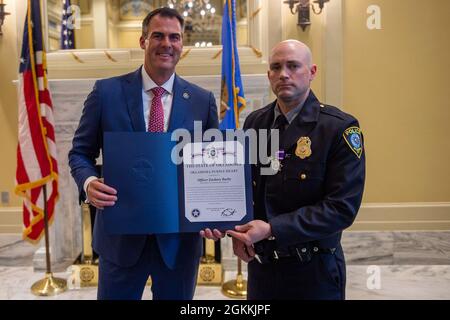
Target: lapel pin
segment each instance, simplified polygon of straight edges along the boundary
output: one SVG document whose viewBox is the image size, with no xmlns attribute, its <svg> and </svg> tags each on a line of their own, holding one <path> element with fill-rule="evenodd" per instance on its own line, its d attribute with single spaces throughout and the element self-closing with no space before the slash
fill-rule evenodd
<svg viewBox="0 0 450 320">
<path fill-rule="evenodd" d="M 184 92 L 183 94 L 183 98 L 185 99 L 189 99 L 190 97 L 189 93 L 188 92 Z"/>
</svg>

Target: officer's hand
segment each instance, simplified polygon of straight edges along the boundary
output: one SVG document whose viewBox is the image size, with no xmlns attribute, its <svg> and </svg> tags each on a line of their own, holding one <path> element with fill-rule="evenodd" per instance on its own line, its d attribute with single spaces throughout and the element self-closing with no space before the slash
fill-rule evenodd
<svg viewBox="0 0 450 320">
<path fill-rule="evenodd" d="M 248 246 L 243 243 L 243 242 L 233 237 L 232 241 L 234 254 L 247 263 L 254 259 L 255 253 L 253 246 Z"/>
<path fill-rule="evenodd" d="M 244 225 L 239 225 L 235 227 L 235 231 L 231 230 L 227 230 L 226 233 L 230 235 L 234 238 L 241 241 L 248 247 L 257 242 L 268 238 L 272 235 L 271 228 L 270 224 L 264 221 L 260 220 L 254 220 Z"/>
<path fill-rule="evenodd" d="M 223 233 L 217 229 L 213 229 L 213 231 L 212 231 L 208 228 L 205 229 L 200 231 L 200 236 L 202 236 L 202 237 L 216 241 L 219 239 L 224 237 L 225 235 L 225 233 Z"/>
<path fill-rule="evenodd" d="M 105 206 L 113 206 L 117 200 L 117 191 L 113 188 L 105 184 L 103 178 L 97 179 L 90 182 L 87 187 L 87 194 L 89 202 L 95 207 L 99 209 L 104 209 Z"/>
</svg>

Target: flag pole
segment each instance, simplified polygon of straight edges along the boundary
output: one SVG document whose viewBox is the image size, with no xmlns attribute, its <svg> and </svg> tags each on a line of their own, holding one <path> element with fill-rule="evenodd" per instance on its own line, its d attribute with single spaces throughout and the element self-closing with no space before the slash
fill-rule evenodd
<svg viewBox="0 0 450 320">
<path fill-rule="evenodd" d="M 54 277 L 51 271 L 51 264 L 49 242 L 48 218 L 47 205 L 47 191 L 46 184 L 43 185 L 44 207 L 44 226 L 45 230 L 44 234 L 45 238 L 46 260 L 46 271 L 45 278 L 38 281 L 33 284 L 31 288 L 32 293 L 39 296 L 51 296 L 59 294 L 67 290 L 67 283 L 65 279 L 58 278 Z"/>
<path fill-rule="evenodd" d="M 247 281 L 243 279 L 242 268 L 242 261 L 239 257 L 237 260 L 237 267 L 238 269 L 237 278 L 226 282 L 222 285 L 222 293 L 226 296 L 232 298 L 234 298 L 245 299 L 247 295 Z"/>
</svg>

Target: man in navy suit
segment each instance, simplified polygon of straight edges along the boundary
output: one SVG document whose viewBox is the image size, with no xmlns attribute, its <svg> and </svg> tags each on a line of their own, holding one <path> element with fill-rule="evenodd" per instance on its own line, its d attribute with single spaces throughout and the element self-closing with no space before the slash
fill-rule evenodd
<svg viewBox="0 0 450 320">
<path fill-rule="evenodd" d="M 98 209 L 94 227 L 93 248 L 99 255 L 99 274 L 98 299 L 141 299 L 148 276 L 152 277 L 152 291 L 154 299 L 192 299 L 194 294 L 199 260 L 201 253 L 201 238 L 196 234 L 108 235 L 105 230 L 102 208 L 114 205 L 119 196 L 115 189 L 105 184 L 95 168 L 95 162 L 103 146 L 103 133 L 107 131 L 148 131 L 153 132 L 172 131 L 178 128 L 194 130 L 194 121 L 201 121 L 203 130 L 218 127 L 217 107 L 212 93 L 186 81 L 175 74 L 175 67 L 179 60 L 183 45 L 182 41 L 183 19 L 174 9 L 160 8 L 149 13 L 143 22 L 140 46 L 145 52 L 144 65 L 134 72 L 117 77 L 97 81 L 85 102 L 81 119 L 73 140 L 73 147 L 69 153 L 69 163 L 71 171 L 80 191 L 85 197 L 87 201 Z"/>
</svg>

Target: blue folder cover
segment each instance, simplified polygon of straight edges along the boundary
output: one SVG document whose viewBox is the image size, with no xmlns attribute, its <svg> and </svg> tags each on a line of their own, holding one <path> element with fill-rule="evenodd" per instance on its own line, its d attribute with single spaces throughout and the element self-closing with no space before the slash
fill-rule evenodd
<svg viewBox="0 0 450 320">
<path fill-rule="evenodd" d="M 105 208 L 103 213 L 107 232 L 111 234 L 134 234 L 167 233 L 197 232 L 208 227 L 223 230 L 232 229 L 236 225 L 246 223 L 253 219 L 251 179 L 251 170 L 247 160 L 245 166 L 245 171 L 247 210 L 246 216 L 239 221 L 215 222 L 189 222 L 184 215 L 184 183 L 183 164 L 177 165 L 172 162 L 171 154 L 178 141 L 171 141 L 171 133 L 125 132 L 106 132 L 104 136 L 103 159 L 103 168 L 104 182 L 117 190 L 118 199 L 114 206 Z"/>
</svg>

